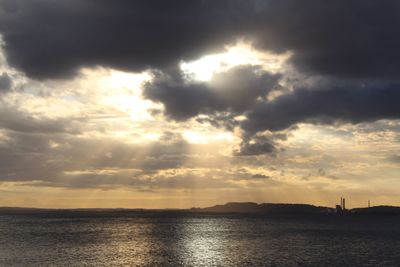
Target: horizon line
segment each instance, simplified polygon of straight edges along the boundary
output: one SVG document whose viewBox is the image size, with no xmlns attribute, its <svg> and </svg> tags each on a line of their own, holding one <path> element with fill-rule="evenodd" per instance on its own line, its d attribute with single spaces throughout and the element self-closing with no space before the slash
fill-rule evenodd
<svg viewBox="0 0 400 267">
<path fill-rule="evenodd" d="M 222 206 L 233 203 L 238 204 L 244 204 L 248 203 L 260 205 L 266 204 L 281 205 L 305 205 L 323 208 L 336 209 L 336 203 L 334 207 L 303 203 L 299 203 L 277 202 L 261 202 L 263 203 L 244 201 L 246 202 L 227 202 L 223 204 L 216 204 L 211 206 L 201 207 L 177 208 L 152 208 L 130 207 L 65 207 L 55 208 L 24 206 L 0 206 L 0 209 L 24 209 L 47 210 L 51 210 L 55 211 L 60 210 L 129 210 L 133 210 L 156 211 L 164 211 L 162 210 L 169 211 L 167 210 L 174 211 L 182 211 L 196 209 L 204 209 L 213 207 L 218 206 Z M 382 204 L 384 205 L 365 206 L 348 208 L 347 210 L 350 210 L 363 208 L 386 207 L 396 207 L 400 208 L 400 206 L 390 205 L 386 205 Z"/>
</svg>

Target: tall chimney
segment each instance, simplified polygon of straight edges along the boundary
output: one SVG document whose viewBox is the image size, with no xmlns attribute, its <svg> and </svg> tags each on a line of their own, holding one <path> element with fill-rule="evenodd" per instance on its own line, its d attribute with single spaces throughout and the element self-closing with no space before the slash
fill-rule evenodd
<svg viewBox="0 0 400 267">
<path fill-rule="evenodd" d="M 345 204 L 345 198 L 343 198 L 343 205 L 342 209 L 345 210 L 346 209 Z"/>
</svg>

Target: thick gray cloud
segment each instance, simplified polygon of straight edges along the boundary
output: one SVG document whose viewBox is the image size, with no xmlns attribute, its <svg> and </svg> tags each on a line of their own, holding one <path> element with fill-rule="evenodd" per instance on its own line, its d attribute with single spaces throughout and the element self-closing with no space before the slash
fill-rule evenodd
<svg viewBox="0 0 400 267">
<path fill-rule="evenodd" d="M 147 98 L 164 104 L 166 116 L 178 120 L 184 120 L 202 114 L 209 115 L 205 118 L 199 118 L 198 122 L 208 122 L 217 127 L 225 127 L 229 130 L 238 125 L 243 129 L 242 142 L 239 149 L 233 152 L 238 156 L 252 156 L 275 153 L 279 151 L 274 143 L 274 139 L 282 139 L 280 135 L 267 138 L 256 134 L 265 131 L 276 132 L 294 128 L 299 123 L 326 124 L 371 122 L 382 119 L 395 119 L 400 118 L 400 107 L 397 102 L 400 97 L 399 84 L 395 82 L 375 81 L 366 80 L 332 79 L 324 78 L 320 81 L 302 88 L 296 88 L 292 91 L 270 100 L 266 98 L 271 90 L 278 88 L 278 82 L 281 76 L 262 71 L 258 67 L 240 66 L 223 73 L 219 73 L 210 83 L 204 82 L 189 82 L 179 76 L 174 79 L 175 76 L 161 75 L 146 86 L 144 93 Z M 235 115 L 246 114 L 246 120 L 239 122 L 234 120 Z"/>
<path fill-rule="evenodd" d="M 255 156 L 259 155 L 270 154 L 276 152 L 277 150 L 272 140 L 259 140 L 252 142 L 245 140 L 243 140 L 240 146 L 240 150 L 234 151 L 234 155 L 239 156 Z"/>
<path fill-rule="evenodd" d="M 283 140 L 287 139 L 287 134 L 283 132 L 281 133 L 277 133 L 266 135 L 258 135 L 254 133 L 243 131 L 242 136 L 242 141 L 240 145 L 239 149 L 235 150 L 233 154 L 236 156 L 254 156 L 270 154 L 270 155 L 274 155 L 280 150 L 276 144 L 276 140 Z"/>
<path fill-rule="evenodd" d="M 2 73 L 4 74 L 0 75 L 0 93 L 3 92 L 7 92 L 11 90 L 12 86 L 12 80 L 8 74 L 6 73 Z"/>
<path fill-rule="evenodd" d="M 228 111 L 234 114 L 240 114 L 253 106 L 258 98 L 265 98 L 268 93 L 276 86 L 280 76 L 269 73 L 264 71 L 258 67 L 252 66 L 239 66 L 222 73 L 216 74 L 210 82 L 190 82 L 179 76 L 161 74 L 153 81 L 147 84 L 144 90 L 144 96 L 149 99 L 164 104 L 165 108 L 165 112 L 167 116 L 176 120 L 184 120 L 202 114 L 213 114 L 219 111 Z"/>
<path fill-rule="evenodd" d="M 253 143 L 255 144 L 245 142 L 241 144 L 241 147 L 239 151 L 235 152 L 235 155 L 240 156 L 255 156 L 259 155 L 268 154 L 275 152 L 276 150 L 275 146 L 272 144 L 267 142 L 261 143 Z"/>
<path fill-rule="evenodd" d="M 293 51 L 292 61 L 299 69 L 307 72 L 346 77 L 375 77 L 397 79 L 400 71 L 400 31 L 399 2 L 395 0 L 338 0 L 327 3 L 319 0 L 300 1 L 294 0 L 172 0 L 168 1 L 160 0 L 139 1 L 135 0 L 36 0 L 0 0 L 0 30 L 6 44 L 5 49 L 9 63 L 35 78 L 58 78 L 73 75 L 79 67 L 100 65 L 133 71 L 139 71 L 150 67 L 162 69 L 175 65 L 181 60 L 195 58 L 205 53 L 216 51 L 240 38 L 246 38 L 254 42 L 257 48 L 278 52 Z"/>
<path fill-rule="evenodd" d="M 243 14 L 249 5 L 245 1 L 175 0 L 168 1 L 154 0 L 143 1 L 119 0 L 114 1 L 104 0 L 71 0 L 67 2 L 60 0 L 1 0 L 0 30 L 6 44 L 5 49 L 9 63 L 25 72 L 28 76 L 41 79 L 48 78 L 61 78 L 74 75 L 79 67 L 99 65 L 134 71 L 140 71 L 147 68 L 164 68 L 178 63 L 181 59 L 198 57 L 206 52 L 222 49 L 224 44 L 230 43 L 235 40 L 237 31 L 241 28 Z"/>
<path fill-rule="evenodd" d="M 271 49 L 278 52 L 288 50 L 294 52 L 291 60 L 299 70 L 311 73 L 324 74 L 345 78 L 358 78 L 365 77 L 398 79 L 400 71 L 400 52 L 398 48 L 400 44 L 400 19 L 398 15 L 400 10 L 400 3 L 395 0 L 382 1 L 378 0 L 342 0 L 328 1 L 310 0 L 306 1 L 288 0 L 271 0 L 267 1 L 259 0 L 259 7 L 254 26 L 253 37 L 256 41 L 256 46 L 262 49 Z"/>
<path fill-rule="evenodd" d="M 298 123 L 304 122 L 318 124 L 333 124 L 337 122 L 343 122 L 356 123 L 372 121 L 383 119 L 395 119 L 400 117 L 400 106 L 398 103 L 400 96 L 399 84 L 382 85 L 376 84 L 362 86 L 332 88 L 324 90 L 297 89 L 292 93 L 284 95 L 272 101 L 260 103 L 247 113 L 247 119 L 242 124 L 242 128 L 247 132 L 251 134 L 266 130 L 274 131 L 278 131 L 286 129 Z"/>
</svg>

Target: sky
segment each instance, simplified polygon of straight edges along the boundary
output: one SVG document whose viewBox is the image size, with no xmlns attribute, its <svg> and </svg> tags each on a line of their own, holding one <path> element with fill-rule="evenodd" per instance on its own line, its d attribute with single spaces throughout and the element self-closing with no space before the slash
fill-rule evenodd
<svg viewBox="0 0 400 267">
<path fill-rule="evenodd" d="M 347 207 L 365 207 L 370 199 L 372 205 L 400 205 L 400 15 L 400 2 L 395 0 L 338 0 L 334 1 L 258 0 L 112 0 L 0 0 L 0 206 L 59 208 L 177 208 L 203 207 L 230 202 L 304 203 L 328 206 L 338 204 L 340 197 L 346 197 Z"/>
</svg>

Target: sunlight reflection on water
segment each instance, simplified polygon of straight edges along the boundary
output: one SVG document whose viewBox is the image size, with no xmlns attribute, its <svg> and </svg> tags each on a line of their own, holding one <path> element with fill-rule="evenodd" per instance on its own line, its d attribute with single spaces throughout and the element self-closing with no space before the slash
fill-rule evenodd
<svg viewBox="0 0 400 267">
<path fill-rule="evenodd" d="M 89 216 L 85 214 L 60 214 L 49 216 L 45 215 L 25 216 L 0 216 L 0 266 L 396 266 L 400 259 L 400 224 L 397 220 L 366 222 L 346 220 L 342 221 L 320 220 L 310 220 L 306 221 L 269 219 L 249 216 L 215 216 L 179 214 L 120 214 Z"/>
</svg>

